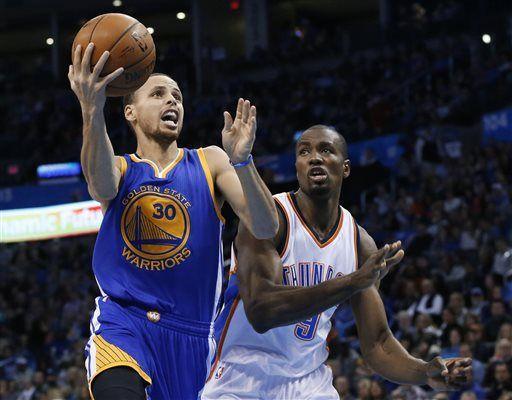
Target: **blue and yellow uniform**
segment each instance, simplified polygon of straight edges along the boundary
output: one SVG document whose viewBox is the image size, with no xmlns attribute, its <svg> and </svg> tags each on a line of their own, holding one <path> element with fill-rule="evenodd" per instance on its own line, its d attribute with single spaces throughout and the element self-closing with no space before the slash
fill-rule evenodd
<svg viewBox="0 0 512 400">
<path fill-rule="evenodd" d="M 90 383 L 101 372 L 114 366 L 127 366 L 135 369 L 148 384 L 147 394 L 149 399 L 196 399 L 205 381 L 215 348 L 213 336 L 213 322 L 217 313 L 222 284 L 222 268 L 223 262 L 221 237 L 223 220 L 215 200 L 213 181 L 202 149 L 180 149 L 175 161 L 160 172 L 152 161 L 143 159 L 135 154 L 122 156 L 122 178 L 116 198 L 111 201 L 105 214 L 94 249 L 93 270 L 102 295 L 96 299 L 96 308 L 91 321 L 91 337 L 86 347 L 88 379 Z"/>
</svg>

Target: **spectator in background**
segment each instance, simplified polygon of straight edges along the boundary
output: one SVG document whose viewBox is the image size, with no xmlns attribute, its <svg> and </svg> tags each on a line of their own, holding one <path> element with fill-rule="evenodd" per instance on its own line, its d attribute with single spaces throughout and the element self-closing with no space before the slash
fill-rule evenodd
<svg viewBox="0 0 512 400">
<path fill-rule="evenodd" d="M 455 326 L 449 330 L 448 341 L 447 346 L 443 347 L 440 355 L 444 358 L 451 358 L 458 357 L 460 353 L 460 346 L 462 339 L 462 328 Z"/>
<path fill-rule="evenodd" d="M 467 312 L 468 312 L 465 304 L 463 295 L 459 291 L 451 293 L 449 298 L 448 307 L 453 314 L 455 318 L 455 322 L 459 325 L 463 325 Z"/>
<path fill-rule="evenodd" d="M 476 400 L 478 399 L 476 394 L 472 391 L 467 391 L 463 392 L 460 398 L 460 400 Z"/>
<path fill-rule="evenodd" d="M 512 344 L 509 340 L 504 338 L 505 339 L 498 339 L 495 344 L 495 349 L 493 357 L 490 360 L 490 362 L 502 361 L 508 364 L 512 359 Z"/>
<path fill-rule="evenodd" d="M 470 307 L 469 312 L 474 315 L 476 315 L 480 318 L 482 318 L 482 312 L 483 308 L 487 306 L 488 303 L 485 300 L 483 290 L 479 287 L 473 287 L 470 292 L 471 297 L 470 298 Z"/>
<path fill-rule="evenodd" d="M 487 395 L 487 399 L 492 400 L 496 400 L 504 393 L 508 391 L 512 391 L 512 378 L 509 367 L 506 363 L 502 361 L 498 361 L 489 365 L 485 380 L 486 384 L 485 386 L 488 388 Z"/>
<path fill-rule="evenodd" d="M 351 393 L 350 386 L 350 380 L 345 376 L 341 375 L 334 378 L 334 386 L 338 393 L 340 397 L 340 399 L 347 400 L 355 400 L 355 399 Z"/>
<path fill-rule="evenodd" d="M 371 380 L 367 378 L 361 378 L 357 383 L 357 399 L 360 400 L 371 400 Z"/>
<path fill-rule="evenodd" d="M 512 317 L 506 313 L 506 307 L 503 301 L 499 300 L 491 302 L 491 315 L 490 319 L 486 323 L 486 337 L 490 340 L 495 341 L 499 330 L 501 326 L 505 323 L 512 323 Z"/>
<path fill-rule="evenodd" d="M 410 315 L 414 317 L 417 313 L 426 314 L 432 316 L 434 320 L 439 319 L 443 309 L 443 299 L 440 294 L 436 293 L 432 280 L 426 278 L 422 280 L 421 286 L 422 296 L 419 301 L 415 302 L 409 307 L 408 311 Z"/>
</svg>

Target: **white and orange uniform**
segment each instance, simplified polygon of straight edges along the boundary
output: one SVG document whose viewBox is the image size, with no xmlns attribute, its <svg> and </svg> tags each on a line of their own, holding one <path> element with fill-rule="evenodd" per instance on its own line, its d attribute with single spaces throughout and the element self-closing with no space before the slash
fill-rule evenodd
<svg viewBox="0 0 512 400">
<path fill-rule="evenodd" d="M 332 384 L 332 372 L 324 364 L 328 354 L 326 339 L 331 328 L 330 320 L 337 307 L 333 307 L 303 322 L 272 329 L 263 334 L 258 334 L 249 323 L 244 310 L 243 302 L 238 293 L 238 280 L 236 274 L 236 262 L 232 262 L 230 281 L 225 295 L 226 304 L 217 322 L 218 350 L 216 360 L 202 394 L 202 400 L 230 398 L 235 399 L 339 399 L 338 395 Z M 292 286 L 310 286 L 354 272 L 358 263 L 357 250 L 358 232 L 356 223 L 349 211 L 340 206 L 338 222 L 325 241 L 321 242 L 307 225 L 298 208 L 293 193 L 283 193 L 273 196 L 287 220 L 287 234 L 284 247 L 280 255 L 282 263 L 282 284 Z"/>
</svg>

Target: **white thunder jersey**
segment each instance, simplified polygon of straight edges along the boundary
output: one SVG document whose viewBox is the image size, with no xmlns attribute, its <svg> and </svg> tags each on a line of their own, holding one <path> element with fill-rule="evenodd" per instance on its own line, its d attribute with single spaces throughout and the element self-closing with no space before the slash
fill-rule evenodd
<svg viewBox="0 0 512 400">
<path fill-rule="evenodd" d="M 258 334 L 247 320 L 242 301 L 238 295 L 235 263 L 232 262 L 230 284 L 226 293 L 226 308 L 223 313 L 225 317 L 218 320 L 226 320 L 219 343 L 217 361 L 243 365 L 245 371 L 254 369 L 264 374 L 298 378 L 318 369 L 327 359 L 326 339 L 331 328 L 330 320 L 337 307 L 331 308 L 314 317 L 300 323 L 272 329 L 263 334 Z M 357 269 L 357 241 L 358 235 L 355 221 L 349 211 L 340 207 L 338 222 L 325 241 L 320 242 L 306 223 L 298 208 L 294 195 L 290 193 L 282 193 L 274 196 L 286 217 L 288 225 L 287 236 L 281 256 L 283 268 L 282 274 L 283 284 L 291 286 L 313 286 L 330 279 L 352 273 Z M 212 369 L 213 374 L 216 369 L 216 364 Z"/>
</svg>

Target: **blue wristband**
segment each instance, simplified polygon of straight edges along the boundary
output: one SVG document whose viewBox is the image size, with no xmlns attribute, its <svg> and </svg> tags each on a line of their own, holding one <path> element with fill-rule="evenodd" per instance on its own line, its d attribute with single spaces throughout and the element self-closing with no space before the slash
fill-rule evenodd
<svg viewBox="0 0 512 400">
<path fill-rule="evenodd" d="M 250 154 L 247 159 L 248 160 L 238 163 L 233 163 L 231 160 L 229 161 L 231 165 L 235 168 L 238 168 L 243 167 L 249 164 L 253 159 L 252 154 Z"/>
</svg>

